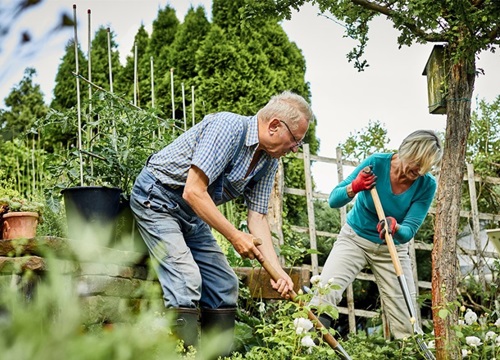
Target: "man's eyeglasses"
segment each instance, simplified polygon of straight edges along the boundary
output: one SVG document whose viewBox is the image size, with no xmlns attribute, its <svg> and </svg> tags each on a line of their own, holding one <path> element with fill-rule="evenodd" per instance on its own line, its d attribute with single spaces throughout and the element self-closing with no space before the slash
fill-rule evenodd
<svg viewBox="0 0 500 360">
<path fill-rule="evenodd" d="M 304 140 L 297 141 L 296 137 L 294 135 L 289 127 L 287 123 L 282 120 L 278 120 L 282 123 L 283 123 L 289 132 L 296 144 L 294 147 L 298 148 L 302 146 L 304 142 L 302 141 Z"/>
</svg>

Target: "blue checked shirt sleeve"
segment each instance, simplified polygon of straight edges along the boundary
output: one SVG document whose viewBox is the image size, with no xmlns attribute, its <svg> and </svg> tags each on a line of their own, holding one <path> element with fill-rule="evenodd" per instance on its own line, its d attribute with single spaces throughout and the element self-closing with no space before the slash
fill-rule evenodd
<svg viewBox="0 0 500 360">
<path fill-rule="evenodd" d="M 268 169 L 266 173 L 255 185 L 252 189 L 247 189 L 244 194 L 244 196 L 248 209 L 257 212 L 261 214 L 268 214 L 269 198 L 272 191 L 276 173 L 278 166 L 278 160 L 274 159 L 271 159 L 272 163 L 270 164 Z"/>
<path fill-rule="evenodd" d="M 232 129 L 228 129 L 228 126 L 232 126 L 235 122 L 224 121 L 223 116 L 215 116 L 207 122 L 205 129 L 200 133 L 195 147 L 191 164 L 202 170 L 209 180 L 209 185 L 222 173 L 231 160 L 239 139 L 239 132 Z"/>
</svg>

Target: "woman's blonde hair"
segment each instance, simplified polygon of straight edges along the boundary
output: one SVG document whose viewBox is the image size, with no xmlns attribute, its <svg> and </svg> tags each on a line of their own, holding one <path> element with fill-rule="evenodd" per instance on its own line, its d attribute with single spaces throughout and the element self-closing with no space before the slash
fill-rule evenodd
<svg viewBox="0 0 500 360">
<path fill-rule="evenodd" d="M 401 144 L 398 151 L 401 160 L 407 163 L 416 162 L 420 167 L 419 175 L 423 175 L 428 172 L 434 167 L 439 165 L 441 161 L 443 153 L 441 141 L 434 131 L 430 130 L 417 130 L 406 137 Z"/>
</svg>

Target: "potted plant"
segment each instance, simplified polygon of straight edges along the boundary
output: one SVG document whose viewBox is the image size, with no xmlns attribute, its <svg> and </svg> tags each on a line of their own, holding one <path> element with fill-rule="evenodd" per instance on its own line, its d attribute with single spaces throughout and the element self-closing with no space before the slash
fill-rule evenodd
<svg viewBox="0 0 500 360">
<path fill-rule="evenodd" d="M 38 223 L 40 222 L 44 206 L 43 203 L 35 201 L 29 201 L 28 199 L 21 197 L 17 191 L 6 189 L 0 189 L 0 219 L 2 231 L 1 239 L 5 240 L 21 238 L 32 238 L 36 236 L 36 231 Z"/>
<path fill-rule="evenodd" d="M 144 165 L 148 156 L 169 142 L 175 134 L 171 131 L 164 131 L 161 138 L 156 135 L 159 123 L 165 127 L 169 126 L 165 122 L 161 122 L 153 111 L 147 111 L 136 108 L 124 100 L 104 91 L 98 91 L 90 100 L 86 100 L 81 132 L 85 137 L 81 149 L 69 148 L 52 168 L 52 174 L 59 180 L 57 186 L 63 194 L 68 223 L 68 234 L 71 239 L 82 234 L 77 223 L 89 225 L 95 223 L 97 228 L 102 228 L 106 224 L 114 223 L 121 213 L 128 211 L 128 198 L 134 181 Z M 74 108 L 64 112 L 52 112 L 47 116 L 46 124 L 57 123 L 65 123 L 78 117 Z M 133 230 L 131 215 L 126 221 L 129 232 Z M 108 242 L 116 238 L 113 231 Z"/>
</svg>

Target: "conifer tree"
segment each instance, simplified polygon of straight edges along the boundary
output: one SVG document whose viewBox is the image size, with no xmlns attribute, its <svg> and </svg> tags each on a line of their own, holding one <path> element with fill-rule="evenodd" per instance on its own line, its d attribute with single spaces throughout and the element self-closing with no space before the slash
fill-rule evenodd
<svg viewBox="0 0 500 360">
<path fill-rule="evenodd" d="M 116 82 L 118 93 L 123 94 L 124 98 L 129 99 L 132 103 L 134 99 L 134 85 L 135 51 L 137 46 L 137 76 L 136 105 L 143 108 L 151 101 L 150 66 L 150 58 L 147 52 L 149 41 L 149 35 L 142 23 L 139 29 L 135 36 L 133 44 L 130 53 L 126 59 L 126 63 L 119 75 Z"/>
<path fill-rule="evenodd" d="M 171 80 L 170 70 L 174 66 L 169 60 L 170 47 L 174 41 L 180 22 L 176 15 L 175 9 L 168 5 L 163 9 L 160 9 L 156 18 L 153 22 L 153 28 L 148 49 L 148 54 L 153 57 L 154 64 L 155 84 L 155 107 L 161 110 L 166 116 L 171 117 Z"/>
<path fill-rule="evenodd" d="M 175 70 L 175 81 L 176 85 L 175 99 L 177 118 L 181 119 L 183 115 L 182 96 L 182 91 L 181 86 L 184 82 L 186 110 L 191 106 L 191 87 L 196 85 L 195 80 L 197 76 L 196 65 L 196 53 L 203 42 L 211 26 L 207 18 L 204 8 L 201 6 L 195 9 L 191 7 L 188 11 L 183 22 L 179 27 L 173 43 L 171 47 L 170 60 Z M 200 121 L 202 117 L 201 112 L 196 115 L 197 121 Z M 193 121 L 187 121 L 189 127 Z"/>
<path fill-rule="evenodd" d="M 110 79 L 108 44 L 108 29 L 101 25 L 96 32 L 91 44 L 91 55 L 92 75 L 91 73 L 93 83 L 109 91 L 111 90 L 111 79 L 113 83 L 113 92 L 120 96 L 124 94 L 117 93 L 114 87 L 115 79 L 121 72 L 121 65 L 119 59 L 119 54 L 117 50 L 117 44 L 114 39 L 115 35 L 114 31 L 110 30 L 111 64 L 111 77 Z"/>
<path fill-rule="evenodd" d="M 48 108 L 44 101 L 44 97 L 39 84 L 34 83 L 33 79 L 36 74 L 36 70 L 32 68 L 25 69 L 23 78 L 11 91 L 4 101 L 7 108 L 0 113 L 0 137 L 5 141 L 18 137 L 23 137 L 33 126 L 37 118 L 45 116 L 48 112 Z"/>
<path fill-rule="evenodd" d="M 75 52 L 74 45 L 74 40 L 70 40 L 65 47 L 65 52 L 61 60 L 55 79 L 55 84 L 53 92 L 54 97 L 50 105 L 50 107 L 60 111 L 66 109 L 76 106 L 77 102 L 76 80 L 74 74 L 76 70 Z M 78 47 L 78 52 L 79 72 L 83 77 L 87 78 L 87 60 L 84 55 L 79 46 Z"/>
</svg>

